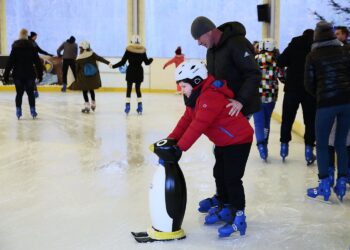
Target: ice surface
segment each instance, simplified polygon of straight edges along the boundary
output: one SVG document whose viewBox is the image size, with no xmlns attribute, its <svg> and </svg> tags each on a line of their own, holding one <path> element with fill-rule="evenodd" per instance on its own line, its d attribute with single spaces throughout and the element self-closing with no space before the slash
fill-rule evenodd
<svg viewBox="0 0 350 250">
<path fill-rule="evenodd" d="M 332 193 L 333 206 L 305 199 L 306 188 L 317 184 L 317 166 L 305 167 L 303 140 L 294 135 L 286 163 L 282 164 L 279 155 L 279 125 L 273 121 L 269 150 L 270 154 L 268 163 L 261 162 L 254 143 L 244 177 L 247 203 L 246 211 L 248 227 L 246 238 L 237 236 L 224 239 L 217 238 L 217 226 L 203 226 L 204 215 L 197 212 L 197 201 L 214 193 L 212 144 L 203 136 L 189 151 L 184 153 L 180 163 L 187 181 L 188 203 L 183 225 L 187 238 L 181 241 L 155 243 L 140 245 L 132 238 L 130 231 L 144 231 L 151 224 L 148 209 L 148 188 L 155 170 L 157 159 L 148 149 L 149 144 L 167 136 L 184 109 L 182 97 L 170 94 L 144 94 L 144 116 L 136 115 L 136 99 L 133 92 L 131 113 L 127 118 L 123 112 L 125 93 L 96 93 L 97 106 L 96 113 L 82 114 L 83 98 L 79 93 L 59 93 L 41 92 L 37 102 L 38 120 L 31 120 L 26 96 L 23 105 L 23 119 L 16 121 L 13 92 L 0 92 L 0 198 L 0 250 L 9 250 L 108 249 L 298 249 L 348 249 L 350 244 L 350 192 L 345 196 L 343 204 L 338 202 Z"/>
</svg>

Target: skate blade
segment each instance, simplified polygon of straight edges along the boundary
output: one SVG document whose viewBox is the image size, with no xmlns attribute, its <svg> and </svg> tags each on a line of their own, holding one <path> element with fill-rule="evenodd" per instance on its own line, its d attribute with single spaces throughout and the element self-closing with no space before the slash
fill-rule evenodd
<svg viewBox="0 0 350 250">
<path fill-rule="evenodd" d="M 317 197 L 313 198 L 308 196 L 307 194 L 306 197 L 307 198 L 310 200 L 311 200 L 323 203 L 330 205 L 334 204 L 332 203 L 334 202 L 329 201 L 331 200 L 326 201 L 321 197 Z"/>
</svg>

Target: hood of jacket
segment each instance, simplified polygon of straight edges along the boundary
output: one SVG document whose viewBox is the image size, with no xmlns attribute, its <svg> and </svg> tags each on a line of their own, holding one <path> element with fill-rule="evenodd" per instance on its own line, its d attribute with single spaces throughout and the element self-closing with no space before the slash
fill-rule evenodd
<svg viewBox="0 0 350 250">
<path fill-rule="evenodd" d="M 223 94 L 226 98 L 234 98 L 234 93 L 228 88 L 227 83 L 225 80 L 216 80 L 213 76 L 209 74 L 208 77 L 198 86 L 202 86 L 202 89 L 201 94 L 209 89 L 216 91 Z"/>
<path fill-rule="evenodd" d="M 216 46 L 216 47 L 220 47 L 221 45 L 225 43 L 225 41 L 231 37 L 236 36 L 241 36 L 245 37 L 246 33 L 245 27 L 239 22 L 228 22 L 219 26 L 218 29 L 223 32 L 219 42 Z"/>
<path fill-rule="evenodd" d="M 94 52 L 92 50 L 88 51 L 86 49 L 83 53 L 79 54 L 79 55 L 76 60 L 83 59 L 87 58 L 93 55 Z"/>
<path fill-rule="evenodd" d="M 141 54 L 146 52 L 146 51 L 145 47 L 139 44 L 129 44 L 131 45 L 127 46 L 126 50 L 130 52 L 136 53 L 140 53 Z"/>
</svg>

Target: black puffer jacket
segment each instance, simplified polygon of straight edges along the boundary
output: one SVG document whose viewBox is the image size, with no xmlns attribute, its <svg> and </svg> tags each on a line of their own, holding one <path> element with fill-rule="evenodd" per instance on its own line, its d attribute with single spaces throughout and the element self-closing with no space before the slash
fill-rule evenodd
<svg viewBox="0 0 350 250">
<path fill-rule="evenodd" d="M 228 87 L 234 91 L 236 97 L 235 99 L 243 104 L 242 114 L 247 115 L 252 114 L 260 110 L 260 103 L 259 86 L 261 79 L 261 74 L 258 66 L 254 58 L 254 49 L 252 45 L 245 37 L 246 32 L 244 26 L 238 22 L 229 22 L 218 27 L 223 33 L 218 44 L 207 50 L 207 66 L 209 74 L 213 75 L 217 79 L 222 79 L 227 81 Z"/>
<path fill-rule="evenodd" d="M 306 59 L 305 72 L 305 88 L 309 93 L 317 98 L 317 105 L 319 108 L 350 103 L 350 47 L 337 45 L 323 47 L 322 45 L 317 48 L 313 49 Z"/>
<path fill-rule="evenodd" d="M 7 80 L 12 69 L 13 70 L 12 75 L 14 79 L 25 80 L 33 80 L 36 78 L 42 78 L 43 72 L 43 68 L 39 57 L 37 51 L 34 47 L 32 43 L 26 39 L 20 39 L 13 43 L 11 52 L 5 69 L 4 76 Z"/>
<path fill-rule="evenodd" d="M 305 62 L 307 54 L 311 51 L 311 46 L 314 39 L 310 36 L 304 35 L 302 36 L 294 37 L 287 47 L 283 52 L 277 59 L 277 65 L 281 68 L 287 67 L 286 75 L 286 79 L 284 89 L 285 92 L 305 92 L 304 85 L 304 76 Z"/>
</svg>

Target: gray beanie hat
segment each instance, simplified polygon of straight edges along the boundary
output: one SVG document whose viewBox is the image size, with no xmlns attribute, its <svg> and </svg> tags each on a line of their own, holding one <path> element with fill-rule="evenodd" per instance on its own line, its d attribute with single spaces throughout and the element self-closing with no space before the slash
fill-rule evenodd
<svg viewBox="0 0 350 250">
<path fill-rule="evenodd" d="M 209 19 L 203 16 L 199 16 L 192 22 L 191 29 L 191 33 L 194 39 L 198 40 L 197 39 L 204 34 L 216 28 L 215 24 Z"/>
<path fill-rule="evenodd" d="M 335 33 L 334 33 L 332 24 L 325 21 L 321 21 L 317 23 L 314 34 L 314 42 L 319 42 L 336 39 Z"/>
</svg>

